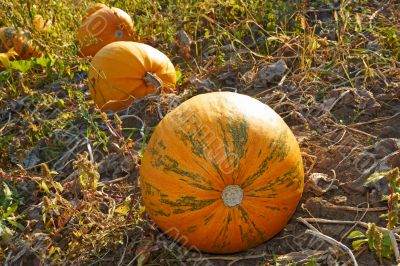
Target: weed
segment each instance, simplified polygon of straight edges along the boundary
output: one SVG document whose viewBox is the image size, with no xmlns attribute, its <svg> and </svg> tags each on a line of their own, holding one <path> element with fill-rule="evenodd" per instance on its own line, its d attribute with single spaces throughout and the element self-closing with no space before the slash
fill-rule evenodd
<svg viewBox="0 0 400 266">
<path fill-rule="evenodd" d="M 352 231 L 348 236 L 349 239 L 358 239 L 352 241 L 353 250 L 359 250 L 364 244 L 368 244 L 369 249 L 375 252 L 376 256 L 381 260 L 383 258 L 390 258 L 394 256 L 394 252 L 389 233 L 387 230 L 383 230 L 378 228 L 375 223 L 369 223 L 367 231 L 365 233 L 360 231 Z M 386 215 L 381 216 L 387 219 L 387 229 L 391 230 L 398 225 L 400 186 L 400 175 L 399 168 L 395 168 L 386 172 L 381 172 L 375 173 L 368 178 L 367 183 L 371 183 L 376 182 L 383 178 L 387 181 L 391 194 L 384 197 L 388 204 L 388 210 Z"/>
<path fill-rule="evenodd" d="M 0 242 L 1 246 L 9 241 L 13 237 L 16 232 L 16 228 L 22 231 L 26 228 L 20 223 L 24 217 L 18 214 L 18 209 L 22 202 L 18 195 L 16 190 L 11 188 L 6 182 L 3 182 L 0 187 Z"/>
</svg>

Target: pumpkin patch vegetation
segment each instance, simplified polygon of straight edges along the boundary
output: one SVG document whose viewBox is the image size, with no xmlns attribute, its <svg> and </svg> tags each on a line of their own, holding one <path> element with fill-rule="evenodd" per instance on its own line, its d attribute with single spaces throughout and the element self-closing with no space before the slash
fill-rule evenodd
<svg viewBox="0 0 400 266">
<path fill-rule="evenodd" d="M 88 76 L 90 93 L 96 105 L 103 111 L 107 110 L 118 111 L 127 107 L 136 99 L 141 98 L 151 93 L 166 92 L 170 92 L 175 89 L 176 79 L 176 72 L 174 66 L 168 57 L 160 51 L 146 44 L 134 42 L 121 41 L 111 43 L 102 48 L 94 57 L 91 64 Z"/>
<path fill-rule="evenodd" d="M 281 117 L 266 105 L 248 96 L 229 92 L 214 92 L 196 96 L 188 100 L 166 115 L 156 128 L 150 140 L 143 157 L 140 175 L 141 191 L 147 213 L 163 231 L 189 248 L 193 248 L 212 253 L 232 253 L 254 247 L 271 238 L 283 229 L 293 214 L 303 192 L 304 176 L 303 164 L 299 146 L 294 135 Z"/>
<path fill-rule="evenodd" d="M 400 265 L 400 1 L 323 1 L 161 0 L 0 0 L 0 260 L 5 265 L 192 265 Z"/>
<path fill-rule="evenodd" d="M 83 17 L 82 25 L 80 26 L 77 37 L 80 47 L 80 56 L 86 57 L 93 56 L 103 47 L 111 42 L 120 41 L 135 41 L 135 28 L 131 17 L 124 11 L 118 8 L 112 7 L 111 8 L 103 4 L 98 3 L 88 9 Z"/>
</svg>

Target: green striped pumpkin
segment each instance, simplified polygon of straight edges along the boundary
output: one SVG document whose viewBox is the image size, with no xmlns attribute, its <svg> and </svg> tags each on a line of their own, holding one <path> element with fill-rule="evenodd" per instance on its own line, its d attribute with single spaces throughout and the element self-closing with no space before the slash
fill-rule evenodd
<svg viewBox="0 0 400 266">
<path fill-rule="evenodd" d="M 292 132 L 279 115 L 266 105 L 248 96 L 229 92 L 215 92 L 194 96 L 166 115 L 155 130 L 144 153 L 140 174 L 141 190 L 147 213 L 162 230 L 189 248 L 212 253 L 233 253 L 253 247 L 269 239 L 282 230 L 295 211 L 303 190 L 304 180 L 304 170 L 299 146 Z"/>
<path fill-rule="evenodd" d="M 32 57 L 37 57 L 41 54 L 37 46 L 34 45 L 31 33 L 27 30 L 21 29 L 17 29 L 13 27 L 4 27 L 0 29 L 0 53 L 4 53 L 13 48 L 18 55 L 15 59 L 28 59 Z"/>
</svg>

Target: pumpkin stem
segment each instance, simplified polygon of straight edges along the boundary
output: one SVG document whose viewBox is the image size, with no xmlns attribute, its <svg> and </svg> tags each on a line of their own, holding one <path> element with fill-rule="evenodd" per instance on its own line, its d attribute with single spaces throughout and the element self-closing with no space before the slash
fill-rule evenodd
<svg viewBox="0 0 400 266">
<path fill-rule="evenodd" d="M 160 92 L 159 91 L 163 86 L 163 82 L 155 73 L 147 72 L 146 73 L 144 77 L 144 81 L 146 86 L 152 86 L 155 88 L 156 92 Z"/>
<path fill-rule="evenodd" d="M 224 203 L 225 206 L 229 207 L 233 207 L 240 204 L 242 202 L 243 198 L 243 190 L 240 186 L 236 185 L 229 185 L 225 187 L 222 193 L 222 199 Z"/>
</svg>

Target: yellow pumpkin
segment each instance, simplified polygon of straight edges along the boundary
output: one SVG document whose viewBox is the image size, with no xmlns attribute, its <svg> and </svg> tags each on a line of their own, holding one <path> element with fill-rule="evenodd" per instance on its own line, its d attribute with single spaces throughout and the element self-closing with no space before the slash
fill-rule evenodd
<svg viewBox="0 0 400 266">
<path fill-rule="evenodd" d="M 111 42 L 120 41 L 133 41 L 135 38 L 135 29 L 131 17 L 125 12 L 119 8 L 109 7 L 101 5 L 95 5 L 93 8 L 88 10 L 88 16 L 83 21 L 78 33 L 77 37 L 80 47 L 80 55 L 84 57 L 93 56 L 103 47 Z"/>
<path fill-rule="evenodd" d="M 90 93 L 94 101 L 101 110 L 110 110 L 117 111 L 127 107 L 137 98 L 141 98 L 158 90 L 162 92 L 170 92 L 175 88 L 176 80 L 176 74 L 175 69 L 172 63 L 166 55 L 160 51 L 146 44 L 134 42 L 121 41 L 108 44 L 97 53 L 92 60 L 88 76 Z"/>
<path fill-rule="evenodd" d="M 280 116 L 267 106 L 249 96 L 228 92 L 215 92 L 195 96 L 168 113 L 157 126 L 145 150 L 141 165 L 140 176 L 141 191 L 147 213 L 158 226 L 167 234 L 189 248 L 212 253 L 231 253 L 245 250 L 258 245 L 274 236 L 283 229 L 295 211 L 302 194 L 304 182 L 304 172 L 301 154 L 296 138 Z"/>
</svg>

